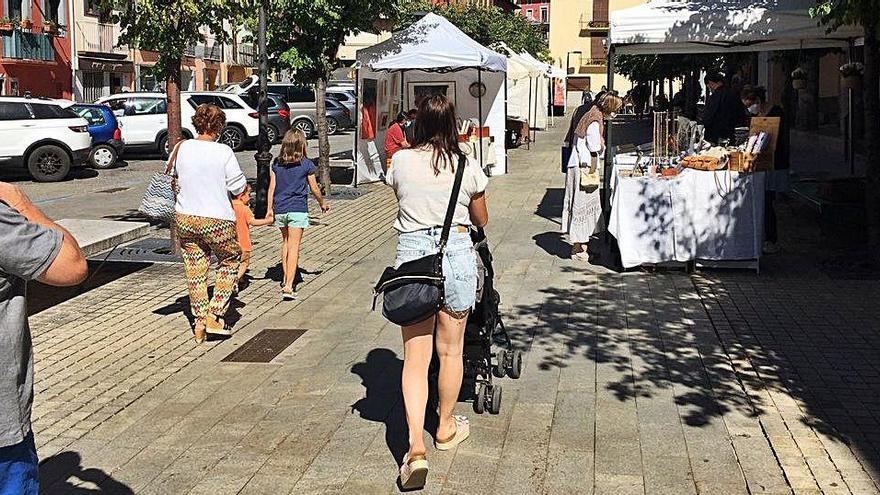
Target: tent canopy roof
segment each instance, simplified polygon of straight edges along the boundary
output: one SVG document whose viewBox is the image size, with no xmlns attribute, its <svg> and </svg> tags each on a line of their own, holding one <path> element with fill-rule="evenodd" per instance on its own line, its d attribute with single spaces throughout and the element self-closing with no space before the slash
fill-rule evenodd
<svg viewBox="0 0 880 495">
<path fill-rule="evenodd" d="M 506 57 L 481 45 L 469 37 L 446 19 L 433 13 L 429 13 L 411 26 L 396 33 L 388 40 L 357 52 L 357 60 L 364 66 L 374 71 L 418 70 L 444 72 L 480 68 L 487 71 L 504 72 L 507 67 Z"/>
<path fill-rule="evenodd" d="M 731 51 L 755 51 L 844 46 L 848 40 L 862 36 L 857 28 L 845 26 L 830 34 L 809 15 L 809 9 L 815 5 L 815 0 L 652 0 L 645 4 L 614 12 L 611 16 L 611 42 L 617 53 L 634 54 L 708 53 Z"/>
</svg>

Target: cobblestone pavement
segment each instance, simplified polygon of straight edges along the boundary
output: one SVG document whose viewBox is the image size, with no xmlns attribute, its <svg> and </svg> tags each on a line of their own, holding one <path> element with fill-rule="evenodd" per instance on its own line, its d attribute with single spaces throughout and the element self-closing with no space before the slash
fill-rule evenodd
<svg viewBox="0 0 880 495">
<path fill-rule="evenodd" d="M 459 412 L 471 416 L 472 437 L 452 452 L 429 451 L 431 472 L 425 493 L 694 494 L 876 494 L 879 478 L 880 335 L 876 280 L 841 280 L 821 269 L 810 255 L 818 240 L 791 236 L 782 254 L 768 260 L 760 276 L 745 272 L 667 273 L 616 273 L 564 259 L 565 245 L 557 233 L 562 179 L 556 164 L 561 127 L 542 134 L 533 149 L 511 152 L 511 175 L 491 179 L 489 229 L 506 323 L 517 346 L 527 352 L 522 379 L 499 379 L 505 390 L 500 415 L 474 415 L 469 403 L 459 403 Z M 303 266 L 310 271 L 296 303 L 279 303 L 274 267 L 279 235 L 270 228 L 258 231 L 253 273 L 257 278 L 242 295 L 235 335 L 229 340 L 194 346 L 187 328 L 181 266 L 152 265 L 35 314 L 32 321 L 37 359 L 35 423 L 45 493 L 232 494 L 392 493 L 406 429 L 398 382 L 402 361 L 399 330 L 369 310 L 372 283 L 393 256 L 395 237 L 388 227 L 396 211 L 393 196 L 381 186 L 369 186 L 359 199 L 338 202 L 305 237 Z M 233 350 L 264 328 L 306 329 L 304 335 L 269 364 L 220 362 Z"/>
</svg>

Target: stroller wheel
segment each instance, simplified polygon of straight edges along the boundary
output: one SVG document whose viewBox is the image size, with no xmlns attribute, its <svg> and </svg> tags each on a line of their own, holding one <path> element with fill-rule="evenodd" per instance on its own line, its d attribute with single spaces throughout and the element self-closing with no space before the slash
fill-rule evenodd
<svg viewBox="0 0 880 495">
<path fill-rule="evenodd" d="M 498 378 L 503 378 L 507 372 L 508 362 L 508 354 L 506 350 L 502 349 L 497 351 L 496 356 L 496 362 L 493 367 L 494 375 Z"/>
<path fill-rule="evenodd" d="M 522 355 L 521 351 L 517 350 L 511 352 L 510 357 L 510 364 L 507 373 L 511 378 L 516 379 L 520 378 L 522 369 Z"/>
<path fill-rule="evenodd" d="M 499 414 L 501 406 L 502 394 L 502 387 L 498 385 L 492 385 L 491 388 L 491 402 L 489 406 L 489 410 L 491 414 L 495 415 Z"/>
<path fill-rule="evenodd" d="M 486 411 L 487 393 L 487 389 L 486 384 L 482 383 L 478 385 L 478 390 L 474 402 L 474 411 L 478 414 L 482 414 Z"/>
</svg>

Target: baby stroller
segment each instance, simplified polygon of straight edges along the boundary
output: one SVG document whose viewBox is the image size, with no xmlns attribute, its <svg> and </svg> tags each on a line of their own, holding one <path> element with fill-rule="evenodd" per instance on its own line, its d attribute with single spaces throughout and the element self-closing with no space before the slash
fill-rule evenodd
<svg viewBox="0 0 880 495">
<path fill-rule="evenodd" d="M 500 296 L 494 285 L 494 275 L 493 258 L 483 229 L 471 229 L 471 236 L 478 259 L 478 272 L 482 280 L 478 285 L 476 306 L 469 316 L 464 336 L 464 374 L 466 383 L 474 383 L 474 411 L 479 414 L 488 411 L 493 414 L 498 414 L 501 406 L 502 386 L 493 384 L 493 376 L 500 378 L 507 376 L 516 379 L 521 376 L 522 366 L 522 358 L 521 351 L 512 349 L 512 343 L 500 315 Z M 493 345 L 500 347 L 493 353 Z"/>
<path fill-rule="evenodd" d="M 471 236 L 477 256 L 478 270 L 478 287 L 476 304 L 468 319 L 465 330 L 463 355 L 464 367 L 464 374 L 460 400 L 473 399 L 474 410 L 478 415 L 487 411 L 497 415 L 500 411 L 502 396 L 502 387 L 493 383 L 493 376 L 500 378 L 507 376 L 515 379 L 520 377 L 522 369 L 522 356 L 520 350 L 512 350 L 512 344 L 499 313 L 500 296 L 494 286 L 494 274 L 493 261 L 483 229 L 471 229 Z M 439 369 L 439 361 L 435 351 L 429 371 L 429 408 L 437 408 L 437 380 Z M 502 347 L 493 352 L 493 344 Z"/>
</svg>

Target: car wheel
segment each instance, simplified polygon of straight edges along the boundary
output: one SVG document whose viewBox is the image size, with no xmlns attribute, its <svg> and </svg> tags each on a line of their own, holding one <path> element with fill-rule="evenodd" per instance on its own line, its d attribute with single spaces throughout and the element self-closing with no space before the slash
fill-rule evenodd
<svg viewBox="0 0 880 495">
<path fill-rule="evenodd" d="M 113 167 L 116 163 L 118 155 L 116 150 L 113 146 L 106 144 L 100 144 L 93 148 L 90 155 L 90 162 L 93 167 L 97 169 L 108 169 Z"/>
<path fill-rule="evenodd" d="M 271 145 L 277 143 L 279 138 L 279 134 L 277 129 L 273 124 L 269 124 L 266 129 L 266 133 L 268 141 Z"/>
<path fill-rule="evenodd" d="M 170 153 L 168 136 L 166 135 L 159 140 L 158 149 L 163 158 L 166 159 L 168 158 Z"/>
<path fill-rule="evenodd" d="M 333 117 L 328 117 L 327 120 L 327 125 L 328 135 L 333 135 L 337 133 L 339 129 L 339 125 L 335 118 L 331 118 Z"/>
<path fill-rule="evenodd" d="M 245 137 L 243 132 L 239 128 L 232 126 L 228 126 L 223 129 L 219 138 L 219 142 L 227 145 L 235 151 L 240 151 L 244 146 Z"/>
<path fill-rule="evenodd" d="M 294 129 L 300 130 L 304 134 L 306 138 L 310 138 L 314 133 L 314 125 L 309 120 L 305 119 L 297 120 L 293 125 Z"/>
<path fill-rule="evenodd" d="M 27 166 L 30 173 L 36 182 L 55 182 L 64 179 L 69 173 L 71 166 L 71 159 L 65 150 L 58 146 L 52 145 L 45 145 L 39 147 L 32 152 L 28 158 Z"/>
</svg>

